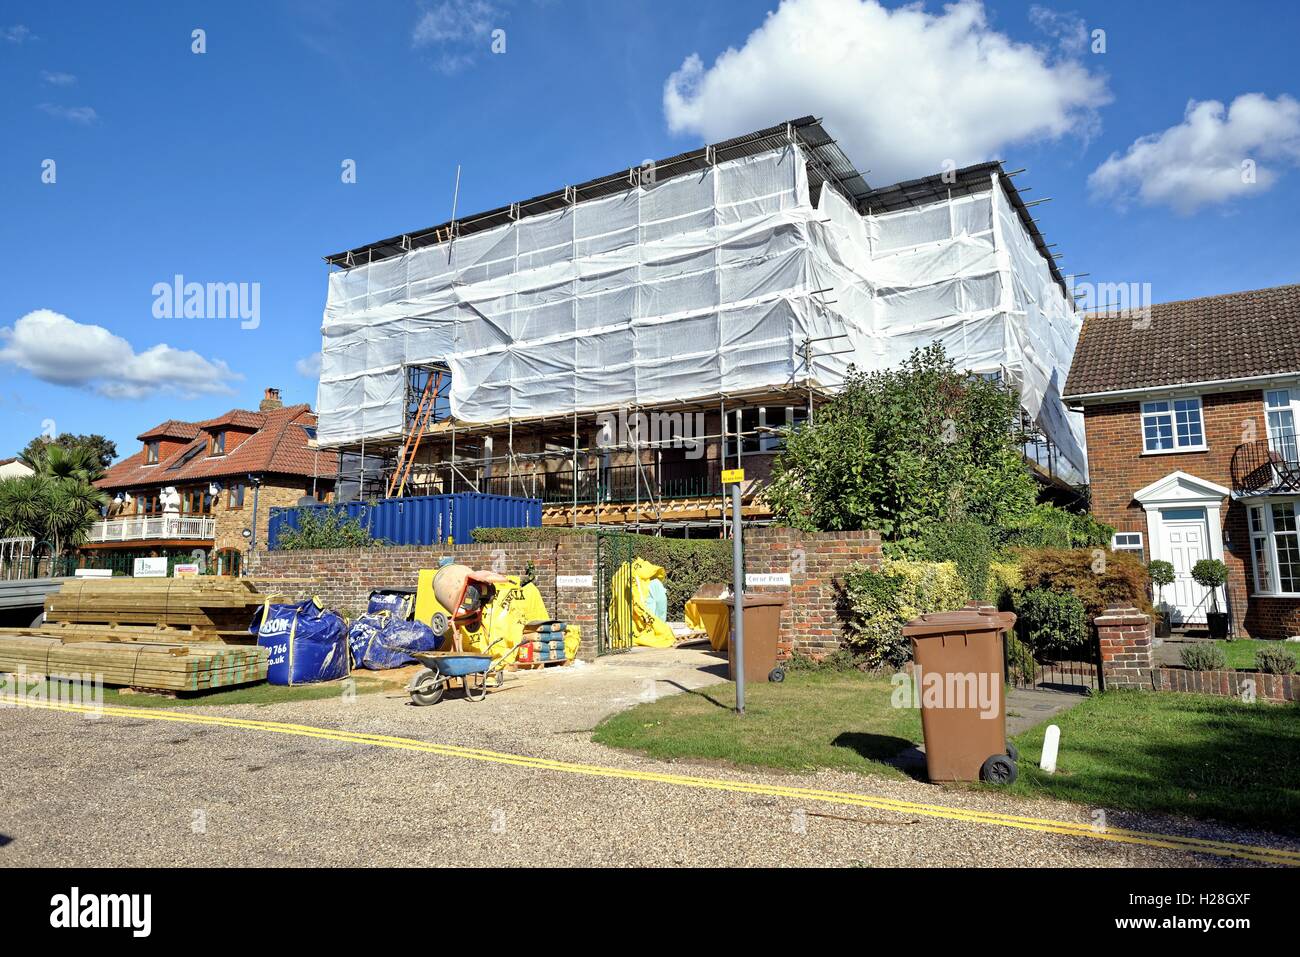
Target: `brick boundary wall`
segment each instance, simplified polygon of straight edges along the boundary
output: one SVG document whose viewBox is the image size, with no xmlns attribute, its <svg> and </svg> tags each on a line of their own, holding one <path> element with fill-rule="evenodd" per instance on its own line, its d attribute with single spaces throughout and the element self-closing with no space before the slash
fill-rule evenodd
<svg viewBox="0 0 1300 957">
<path fill-rule="evenodd" d="M 420 569 L 437 567 L 443 557 L 481 569 L 500 559 L 510 575 L 521 572 L 530 561 L 535 566 L 536 582 L 551 615 L 580 625 L 583 639 L 579 657 L 590 659 L 596 655 L 598 600 L 595 587 L 557 589 L 555 576 L 596 576 L 596 536 L 577 534 L 550 541 L 459 545 L 387 547 L 339 550 L 258 552 L 250 561 L 245 574 L 258 579 L 260 589 L 298 600 L 316 595 L 328 607 L 361 612 L 372 589 L 388 587 L 415 587 Z M 782 612 L 779 656 L 785 660 L 796 650 L 816 658 L 840 648 L 843 631 L 840 603 L 844 575 L 857 566 L 879 567 L 882 561 L 880 539 L 876 532 L 803 533 L 789 528 L 759 527 L 744 530 L 747 575 L 789 576 L 789 583 L 750 585 L 751 593 L 774 595 L 788 599 Z"/>
<path fill-rule="evenodd" d="M 1250 691 L 1256 700 L 1274 702 L 1300 702 L 1300 675 L 1276 675 L 1239 671 L 1194 671 L 1190 669 L 1155 665 L 1152 627 L 1149 617 L 1130 607 L 1109 609 L 1096 619 L 1105 687 L 1206 694 L 1241 699 Z"/>
<path fill-rule="evenodd" d="M 1237 671 L 1194 671 L 1182 668 L 1160 667 L 1153 670 L 1153 686 L 1155 690 L 1208 694 L 1241 699 L 1250 691 L 1257 700 L 1283 703 L 1300 701 L 1300 675 L 1277 675 Z"/>
</svg>

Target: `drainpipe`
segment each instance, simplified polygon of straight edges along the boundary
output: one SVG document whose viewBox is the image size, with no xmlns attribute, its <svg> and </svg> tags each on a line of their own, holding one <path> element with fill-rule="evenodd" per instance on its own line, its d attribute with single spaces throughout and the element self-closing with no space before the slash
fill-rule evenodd
<svg viewBox="0 0 1300 957">
<path fill-rule="evenodd" d="M 250 543 L 250 561 L 257 547 L 258 509 L 260 486 L 261 481 L 259 477 L 252 475 L 248 475 L 249 483 L 253 486 L 254 492 L 254 496 Z"/>
</svg>

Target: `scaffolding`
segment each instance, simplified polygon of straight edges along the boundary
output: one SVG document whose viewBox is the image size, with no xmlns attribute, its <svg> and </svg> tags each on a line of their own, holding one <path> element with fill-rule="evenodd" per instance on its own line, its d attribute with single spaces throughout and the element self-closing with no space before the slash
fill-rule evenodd
<svg viewBox="0 0 1300 957">
<path fill-rule="evenodd" d="M 584 438 L 584 425 L 614 409 L 632 414 L 717 410 L 715 434 L 696 437 L 743 457 L 746 443 L 768 428 L 761 418 L 746 425 L 740 405 L 800 405 L 811 420 L 820 397 L 834 393 L 852 364 L 865 370 L 896 365 L 914 348 L 938 341 L 958 363 L 978 374 L 998 374 L 1017 392 L 1038 439 L 1026 446 L 1048 473 L 1078 482 L 1084 467 L 1079 417 L 1065 410 L 1059 395 L 1079 322 L 1053 258 L 1009 178 L 996 163 L 957 172 L 954 181 L 923 180 L 872 191 L 811 118 L 689 154 L 614 176 L 336 256 L 322 334 L 321 445 L 340 450 L 340 490 L 365 497 L 451 490 L 534 495 L 547 476 L 568 469 L 573 523 L 585 496 L 601 506 L 601 471 L 612 453 L 623 453 L 637 521 L 667 522 L 662 483 L 665 442 L 621 435 L 614 444 Z M 544 449 L 515 439 L 548 434 Z M 430 376 L 440 396 L 429 408 Z"/>
</svg>

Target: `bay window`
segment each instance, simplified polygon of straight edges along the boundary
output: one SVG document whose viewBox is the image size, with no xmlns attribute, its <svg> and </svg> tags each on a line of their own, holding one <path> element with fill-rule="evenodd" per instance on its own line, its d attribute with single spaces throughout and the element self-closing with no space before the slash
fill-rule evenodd
<svg viewBox="0 0 1300 957">
<path fill-rule="evenodd" d="M 1143 402 L 1141 408 L 1144 449 L 1146 453 L 1202 450 L 1206 448 L 1203 429 L 1201 401 L 1199 397 Z"/>
<path fill-rule="evenodd" d="M 1300 595 L 1300 526 L 1297 521 L 1297 501 L 1283 501 L 1250 506 L 1248 511 L 1255 593 L 1265 595 Z"/>
</svg>

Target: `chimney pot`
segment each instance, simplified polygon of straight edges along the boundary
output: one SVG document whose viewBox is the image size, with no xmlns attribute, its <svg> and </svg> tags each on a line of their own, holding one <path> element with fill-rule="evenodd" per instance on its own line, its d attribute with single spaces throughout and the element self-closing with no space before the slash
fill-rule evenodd
<svg viewBox="0 0 1300 957">
<path fill-rule="evenodd" d="M 266 387 L 263 399 L 259 405 L 259 411 L 263 413 L 282 408 L 283 404 L 280 397 L 280 391 L 278 388 Z"/>
</svg>

